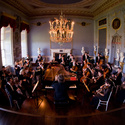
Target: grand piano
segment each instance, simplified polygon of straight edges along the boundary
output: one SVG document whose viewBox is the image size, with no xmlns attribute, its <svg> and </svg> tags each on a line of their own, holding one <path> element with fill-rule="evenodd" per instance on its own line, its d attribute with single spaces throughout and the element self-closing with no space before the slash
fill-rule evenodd
<svg viewBox="0 0 125 125">
<path fill-rule="evenodd" d="M 69 72 L 70 71 L 66 71 L 63 65 L 55 63 L 50 63 L 47 68 L 45 72 L 44 79 L 43 80 L 45 87 L 45 89 L 52 89 L 51 85 L 58 79 L 56 79 L 58 75 L 59 74 L 63 74 L 66 82 L 67 82 L 68 85 L 69 83 L 69 88 L 77 88 L 78 78 L 77 79 L 77 74 Z"/>
</svg>

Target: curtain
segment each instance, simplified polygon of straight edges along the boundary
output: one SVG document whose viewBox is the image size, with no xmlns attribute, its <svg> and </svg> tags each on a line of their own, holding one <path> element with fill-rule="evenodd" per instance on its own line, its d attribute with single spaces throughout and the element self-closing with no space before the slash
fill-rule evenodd
<svg viewBox="0 0 125 125">
<path fill-rule="evenodd" d="M 4 27 L 2 26 L 7 27 L 9 24 L 12 29 L 13 27 L 14 32 L 16 28 L 16 20 L 11 18 L 12 17 L 8 17 L 3 15 L 1 17 L 0 24 L 0 28 Z"/>
<path fill-rule="evenodd" d="M 21 22 L 20 29 L 20 33 L 21 31 L 26 29 L 27 31 L 27 33 L 29 33 L 29 29 L 30 31 L 29 26 L 29 25 L 23 22 Z"/>
</svg>

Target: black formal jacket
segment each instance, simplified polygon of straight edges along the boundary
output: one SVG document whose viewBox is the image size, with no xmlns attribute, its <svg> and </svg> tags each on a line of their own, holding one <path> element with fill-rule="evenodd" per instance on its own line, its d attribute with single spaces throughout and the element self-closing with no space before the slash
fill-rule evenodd
<svg viewBox="0 0 125 125">
<path fill-rule="evenodd" d="M 67 101 L 69 99 L 67 91 L 68 89 L 68 85 L 66 83 L 62 83 L 54 82 L 56 83 L 52 84 L 52 88 L 53 87 L 55 91 L 54 96 L 55 101 Z"/>
</svg>

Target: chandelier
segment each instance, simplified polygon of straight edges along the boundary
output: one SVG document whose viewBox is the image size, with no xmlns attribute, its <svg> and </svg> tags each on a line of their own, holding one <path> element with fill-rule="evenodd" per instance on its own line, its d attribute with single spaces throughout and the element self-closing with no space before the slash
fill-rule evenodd
<svg viewBox="0 0 125 125">
<path fill-rule="evenodd" d="M 70 22 L 70 20 L 65 19 L 63 13 L 62 15 L 62 11 L 59 19 L 55 18 L 54 17 L 54 21 L 49 21 L 50 26 L 50 30 L 49 32 L 50 36 L 50 40 L 53 42 L 55 42 L 61 44 L 65 43 L 66 42 L 71 42 L 73 38 L 73 32 L 74 22 Z"/>
</svg>

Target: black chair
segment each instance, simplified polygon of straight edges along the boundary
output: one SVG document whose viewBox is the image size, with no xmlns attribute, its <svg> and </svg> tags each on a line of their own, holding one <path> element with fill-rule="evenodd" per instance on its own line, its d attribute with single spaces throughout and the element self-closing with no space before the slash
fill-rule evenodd
<svg viewBox="0 0 125 125">
<path fill-rule="evenodd" d="M 13 100 L 11 95 L 5 87 L 5 91 L 9 100 L 10 106 L 12 109 L 15 104 L 19 110 L 20 108 L 20 107 L 17 100 Z"/>
</svg>

